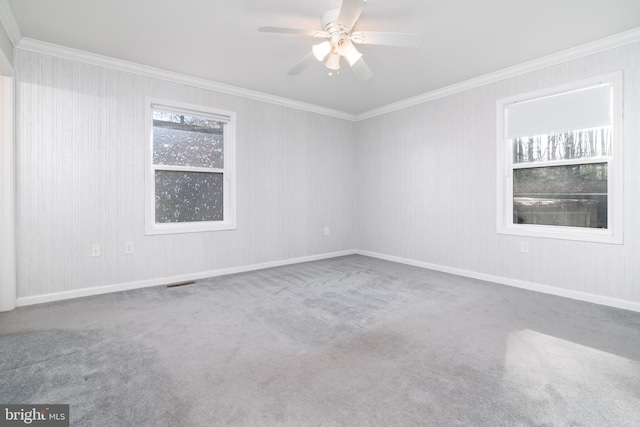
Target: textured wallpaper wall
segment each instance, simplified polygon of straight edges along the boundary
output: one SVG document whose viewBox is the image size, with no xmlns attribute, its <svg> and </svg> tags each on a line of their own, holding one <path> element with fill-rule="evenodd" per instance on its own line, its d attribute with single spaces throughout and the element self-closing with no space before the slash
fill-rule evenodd
<svg viewBox="0 0 640 427">
<path fill-rule="evenodd" d="M 640 43 L 635 43 L 460 93 L 357 123 L 357 150 L 359 210 L 359 249 L 459 269 L 626 300 L 640 302 L 640 225 L 636 219 L 640 206 L 639 163 L 640 153 Z M 603 244 L 501 235 L 496 234 L 496 101 L 501 98 L 618 70 L 623 70 L 624 88 L 624 245 Z M 529 241 L 530 254 L 519 253 L 521 240 Z"/>
<path fill-rule="evenodd" d="M 634 43 L 358 122 L 357 123 L 17 49 L 15 59 L 17 74 L 17 277 L 19 298 L 162 278 L 347 250 L 358 249 L 447 267 L 636 302 L 640 302 L 640 227 L 635 219 L 640 203 L 639 145 L 640 43 Z M 624 81 L 624 246 L 500 235 L 496 231 L 496 99 L 622 69 Z M 144 236 L 144 96 L 151 96 L 230 110 L 237 112 L 237 171 L 238 229 L 233 231 L 152 236 Z M 101 257 L 91 257 L 91 244 L 101 243 Z M 123 247 L 128 240 L 134 243 L 134 254 L 125 255 Z M 521 240 L 529 241 L 530 253 L 519 253 Z M 329 236 L 323 235 L 325 225 L 331 228 Z"/>
<path fill-rule="evenodd" d="M 355 248 L 354 217 L 355 213 L 353 169 L 355 150 L 352 122 L 77 62 L 17 49 L 16 53 L 17 139 L 17 270 L 18 298 L 100 286 L 127 283 L 348 250 Z M 231 231 L 150 236 L 144 236 L 145 95 L 229 110 L 237 112 L 237 230 Z M 91 257 L 93 243 L 101 244 L 101 257 Z M 125 242 L 133 242 L 134 254 L 124 255 Z M 324 226 L 330 227 L 330 235 L 324 236 Z"/>
</svg>

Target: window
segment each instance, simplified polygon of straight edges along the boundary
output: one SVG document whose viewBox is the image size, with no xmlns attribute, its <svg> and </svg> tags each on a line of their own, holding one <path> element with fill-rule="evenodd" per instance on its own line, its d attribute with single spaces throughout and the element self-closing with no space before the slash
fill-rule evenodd
<svg viewBox="0 0 640 427">
<path fill-rule="evenodd" d="M 234 131 L 235 113 L 203 107 L 147 98 L 147 127 L 149 139 L 147 146 L 146 205 L 146 234 L 179 233 L 235 229 Z"/>
<path fill-rule="evenodd" d="M 621 122 L 621 73 L 615 73 L 572 84 L 499 100 L 497 104 L 498 128 L 498 208 L 497 229 L 498 233 L 622 244 L 622 201 Z"/>
</svg>

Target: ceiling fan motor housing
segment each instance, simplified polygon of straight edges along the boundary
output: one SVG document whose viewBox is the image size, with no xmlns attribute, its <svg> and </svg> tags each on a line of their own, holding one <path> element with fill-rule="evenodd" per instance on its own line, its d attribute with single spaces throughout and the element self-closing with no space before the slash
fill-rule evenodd
<svg viewBox="0 0 640 427">
<path fill-rule="evenodd" d="M 338 16 L 339 10 L 338 8 L 329 10 L 322 15 L 321 19 L 323 31 L 331 35 L 335 33 L 347 33 L 351 29 L 342 25 L 341 25 L 336 22 Z"/>
</svg>

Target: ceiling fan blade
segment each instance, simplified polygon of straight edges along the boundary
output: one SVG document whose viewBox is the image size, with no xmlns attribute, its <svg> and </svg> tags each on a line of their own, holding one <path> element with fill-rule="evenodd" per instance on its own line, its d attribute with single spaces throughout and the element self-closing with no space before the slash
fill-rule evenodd
<svg viewBox="0 0 640 427">
<path fill-rule="evenodd" d="M 351 40 L 356 43 L 362 44 L 383 45 L 403 47 L 419 47 L 422 42 L 420 34 L 408 33 L 380 32 L 366 31 L 360 31 L 358 32 L 354 32 L 351 36 Z"/>
<path fill-rule="evenodd" d="M 321 31 L 312 30 L 298 29 L 282 27 L 265 26 L 258 28 L 259 32 L 273 33 L 284 34 L 289 34 L 302 35 L 316 37 L 329 37 L 328 33 Z"/>
<path fill-rule="evenodd" d="M 372 77 L 373 73 L 366 63 L 362 57 L 354 63 L 351 67 L 354 73 L 358 79 L 363 81 L 367 80 Z"/>
<path fill-rule="evenodd" d="M 355 24 L 367 3 L 367 0 L 343 0 L 342 4 L 339 10 L 338 15 L 336 19 L 336 23 L 347 27 L 351 29 Z"/>
<path fill-rule="evenodd" d="M 312 63 L 317 62 L 316 58 L 314 57 L 313 52 L 311 52 L 306 56 L 295 66 L 287 73 L 290 75 L 297 75 L 299 74 L 311 65 Z"/>
</svg>

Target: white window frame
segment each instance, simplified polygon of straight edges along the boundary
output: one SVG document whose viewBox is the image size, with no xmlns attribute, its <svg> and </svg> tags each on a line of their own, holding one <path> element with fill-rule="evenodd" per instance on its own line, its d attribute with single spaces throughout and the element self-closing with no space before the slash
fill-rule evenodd
<svg viewBox="0 0 640 427">
<path fill-rule="evenodd" d="M 219 231 L 236 229 L 236 190 L 235 167 L 235 132 L 236 112 L 151 97 L 145 97 L 146 112 L 145 117 L 146 122 L 145 131 L 146 138 L 145 177 L 145 235 L 180 233 Z M 222 169 L 216 169 L 196 167 L 156 165 L 153 162 L 153 108 L 161 109 L 176 113 L 182 113 L 215 120 L 223 123 L 223 139 L 224 164 Z M 155 214 L 155 170 L 167 170 L 191 172 L 223 173 L 223 221 L 207 221 L 156 223 Z"/>
<path fill-rule="evenodd" d="M 616 244 L 623 244 L 623 189 L 622 150 L 623 146 L 622 109 L 623 105 L 622 94 L 622 72 L 620 71 L 549 88 L 500 99 L 497 102 L 497 233 L 502 234 Z M 611 156 L 589 159 L 567 160 L 552 162 L 537 163 L 527 167 L 540 167 L 595 163 L 607 163 L 608 185 L 607 193 L 608 207 L 608 218 L 607 229 L 529 224 L 513 224 L 513 149 L 507 138 L 507 113 L 509 106 L 519 102 L 528 101 L 594 87 L 609 83 L 612 88 L 612 105 Z"/>
</svg>

